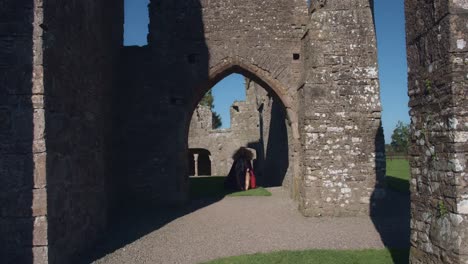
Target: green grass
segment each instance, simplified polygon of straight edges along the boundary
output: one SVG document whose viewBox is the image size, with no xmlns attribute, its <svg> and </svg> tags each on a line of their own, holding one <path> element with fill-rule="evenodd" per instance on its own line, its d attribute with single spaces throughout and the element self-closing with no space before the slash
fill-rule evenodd
<svg viewBox="0 0 468 264">
<path fill-rule="evenodd" d="M 258 188 L 240 192 L 236 192 L 228 194 L 227 196 L 235 197 L 244 196 L 270 196 L 272 195 L 269 191 L 262 187 L 258 187 Z"/>
<path fill-rule="evenodd" d="M 291 263 L 324 264 L 393 264 L 407 264 L 409 257 L 409 250 L 348 250 L 344 251 L 338 250 L 308 250 L 304 251 L 285 251 L 263 254 L 246 255 L 215 260 L 205 264 L 239 264 L 243 263 L 256 264 L 287 264 Z"/>
<path fill-rule="evenodd" d="M 410 167 L 407 159 L 387 159 L 387 168 L 386 166 L 387 171 L 386 182 L 388 187 L 394 190 L 405 193 L 409 192 Z"/>
<path fill-rule="evenodd" d="M 224 181 L 226 177 L 218 176 L 212 176 L 208 177 L 190 177 L 190 192 L 191 198 L 215 198 L 227 196 L 271 196 L 271 193 L 267 190 L 261 187 L 260 187 L 246 191 L 236 192 L 229 191 L 224 189 Z"/>
</svg>

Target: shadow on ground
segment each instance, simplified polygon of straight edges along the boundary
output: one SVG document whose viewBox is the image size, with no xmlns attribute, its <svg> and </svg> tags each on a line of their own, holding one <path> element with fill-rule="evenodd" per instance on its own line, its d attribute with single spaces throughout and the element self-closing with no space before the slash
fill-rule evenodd
<svg viewBox="0 0 468 264">
<path fill-rule="evenodd" d="M 409 261 L 410 233 L 410 198 L 409 193 L 403 193 L 387 189 L 385 198 L 373 201 L 371 214 L 371 218 L 376 229 L 379 233 L 382 241 L 386 248 L 392 249 L 391 252 L 394 263 L 399 264 L 407 264 Z"/>
<path fill-rule="evenodd" d="M 410 196 L 409 191 L 405 192 L 405 183 L 396 177 L 386 176 L 386 165 L 385 144 L 382 123 L 379 127 L 375 136 L 375 171 L 376 179 L 375 188 L 372 194 L 370 204 L 370 215 L 376 229 L 379 233 L 382 241 L 386 248 L 395 249 L 390 251 L 394 263 L 401 264 L 405 264 L 409 262 L 410 235 Z M 393 185 L 397 185 L 396 191 L 389 188 Z"/>
<path fill-rule="evenodd" d="M 388 187 L 396 191 L 400 192 L 404 194 L 408 194 L 409 192 L 409 181 L 407 180 L 402 179 L 395 176 L 387 175 L 386 178 L 386 183 Z"/>
<path fill-rule="evenodd" d="M 215 203 L 221 200 L 226 196 L 231 195 L 264 196 L 268 196 L 269 192 L 260 187 L 254 190 L 258 190 L 261 192 L 238 192 L 224 189 L 224 183 L 225 177 L 194 177 L 190 178 L 190 192 L 191 200 L 187 205 L 180 207 L 136 207 L 131 204 L 131 206 L 123 206 L 109 217 L 113 220 L 106 232 L 105 238 L 98 242 L 94 248 L 84 254 L 77 256 L 77 263 L 89 263 L 98 260 L 111 253 L 129 244 L 179 218 Z"/>
<path fill-rule="evenodd" d="M 217 202 L 223 198 L 221 195 L 216 197 L 192 200 L 189 204 L 183 207 L 155 207 L 151 208 L 145 207 L 124 207 L 109 218 L 114 220 L 109 225 L 105 238 L 98 242 L 92 251 L 89 251 L 84 254 L 77 257 L 77 264 L 91 263 L 129 244 L 179 218 Z"/>
</svg>

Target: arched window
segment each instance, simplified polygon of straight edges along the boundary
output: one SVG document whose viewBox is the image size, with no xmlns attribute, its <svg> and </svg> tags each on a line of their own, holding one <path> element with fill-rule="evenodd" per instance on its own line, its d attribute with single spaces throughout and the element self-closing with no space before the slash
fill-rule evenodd
<svg viewBox="0 0 468 264">
<path fill-rule="evenodd" d="M 211 164 L 211 152 L 205 149 L 189 149 L 188 159 L 189 163 L 189 175 L 192 176 L 210 176 L 212 175 Z"/>
</svg>

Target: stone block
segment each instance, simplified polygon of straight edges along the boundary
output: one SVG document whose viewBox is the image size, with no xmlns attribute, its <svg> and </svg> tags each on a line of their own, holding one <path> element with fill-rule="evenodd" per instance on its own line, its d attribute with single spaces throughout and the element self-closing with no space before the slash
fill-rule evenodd
<svg viewBox="0 0 468 264">
<path fill-rule="evenodd" d="M 46 153 L 41 153 L 37 154 L 34 154 L 33 158 L 34 166 L 34 188 L 38 189 L 40 188 L 44 188 L 46 185 L 47 179 L 46 181 L 47 171 L 47 157 Z"/>
<path fill-rule="evenodd" d="M 47 202 L 47 190 L 43 188 L 41 189 L 36 189 L 32 191 L 32 202 L 31 200 L 32 205 L 31 206 L 32 216 L 46 216 L 47 214 L 47 207 L 48 203 Z"/>
<path fill-rule="evenodd" d="M 48 242 L 47 235 L 48 230 L 47 226 L 47 217 L 43 216 L 39 217 L 36 217 L 34 220 L 32 245 L 35 246 L 47 246 Z"/>
</svg>

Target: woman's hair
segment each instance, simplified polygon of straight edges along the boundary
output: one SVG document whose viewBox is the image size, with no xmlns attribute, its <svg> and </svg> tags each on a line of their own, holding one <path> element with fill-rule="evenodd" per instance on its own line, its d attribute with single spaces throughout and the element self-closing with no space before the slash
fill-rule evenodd
<svg viewBox="0 0 468 264">
<path fill-rule="evenodd" d="M 233 155 L 233 159 L 236 160 L 243 158 L 244 159 L 252 160 L 253 156 L 253 153 L 251 151 L 244 147 L 240 147 Z"/>
</svg>

